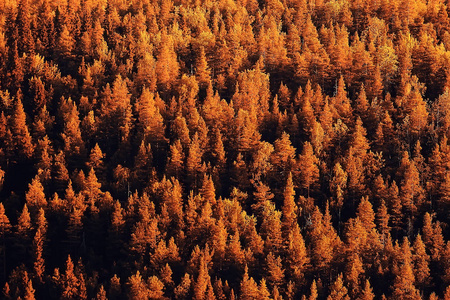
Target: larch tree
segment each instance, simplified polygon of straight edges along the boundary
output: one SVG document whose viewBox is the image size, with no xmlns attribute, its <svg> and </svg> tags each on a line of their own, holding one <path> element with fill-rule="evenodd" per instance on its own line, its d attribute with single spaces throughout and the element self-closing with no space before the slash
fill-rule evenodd
<svg viewBox="0 0 450 300">
<path fill-rule="evenodd" d="M 352 112 L 352 109 L 350 101 L 348 97 L 347 98 L 347 93 L 345 84 L 343 76 L 341 74 L 341 76 L 335 87 L 335 95 L 331 100 L 333 101 L 330 103 L 332 108 L 335 109 L 336 113 L 335 117 L 338 118 L 345 120 L 349 118 Z"/>
<path fill-rule="evenodd" d="M 293 277 L 297 281 L 301 282 L 304 278 L 304 274 L 308 267 L 309 267 L 310 259 L 308 255 L 304 239 L 300 231 L 300 228 L 297 223 L 291 230 L 289 234 L 288 240 L 287 251 L 287 261 L 289 266 L 288 271 Z"/>
<path fill-rule="evenodd" d="M 416 283 L 419 288 L 423 289 L 429 284 L 430 280 L 430 272 L 429 263 L 430 257 L 426 251 L 426 247 L 422 240 L 421 236 L 422 235 L 418 234 L 414 242 L 413 247 L 413 261 L 414 267 L 413 271 L 416 279 Z"/>
<path fill-rule="evenodd" d="M 139 129 L 142 135 L 142 139 L 149 142 L 161 142 L 165 141 L 165 128 L 164 121 L 154 99 L 154 95 L 148 88 L 144 88 L 141 95 L 135 105 L 135 109 L 137 113 L 138 117 Z"/>
<path fill-rule="evenodd" d="M 242 279 L 240 283 L 240 299 L 247 300 L 259 299 L 259 290 L 257 284 L 252 277 L 249 276 L 248 272 L 248 268 L 246 265 L 244 274 Z"/>
<path fill-rule="evenodd" d="M 331 289 L 329 296 L 326 298 L 329 300 L 348 300 L 350 299 L 347 293 L 347 289 L 344 285 L 343 278 L 342 274 L 340 274 L 332 286 Z"/>
<path fill-rule="evenodd" d="M 375 297 L 372 287 L 371 288 L 369 280 L 366 280 L 364 288 L 361 293 L 359 297 L 358 296 L 358 300 L 373 300 Z"/>
<path fill-rule="evenodd" d="M 292 173 L 290 173 L 287 180 L 283 195 L 283 205 L 282 210 L 283 216 L 282 220 L 283 232 L 287 233 L 290 229 L 294 227 L 297 222 L 297 208 L 295 198 L 295 193 L 292 175 Z"/>
<path fill-rule="evenodd" d="M 163 33 L 156 58 L 156 67 L 157 83 L 162 89 L 166 91 L 170 89 L 175 79 L 177 79 L 179 72 L 179 65 L 177 59 L 177 55 L 174 48 L 174 38 L 170 35 L 166 33 Z"/>
<path fill-rule="evenodd" d="M 285 271 L 282 265 L 282 260 L 280 256 L 276 256 L 271 252 L 267 255 L 266 260 L 267 273 L 266 277 L 271 285 L 274 286 L 279 286 L 284 282 L 285 272 Z"/>
<path fill-rule="evenodd" d="M 339 218 L 341 213 L 341 212 L 344 201 L 344 195 L 347 185 L 348 174 L 345 172 L 339 162 L 337 163 L 336 163 L 333 169 L 333 175 L 332 179 L 330 183 L 330 189 L 332 192 L 334 197 L 333 198 L 332 206 L 336 208 L 337 209 L 339 213 Z"/>
<path fill-rule="evenodd" d="M 17 230 L 18 236 L 19 234 L 19 239 L 28 239 L 30 233 L 32 229 L 31 218 L 26 204 L 25 204 L 21 213 L 18 219 Z"/>
<path fill-rule="evenodd" d="M 34 261 L 33 264 L 34 272 L 36 277 L 39 282 L 43 282 L 43 280 L 45 272 L 45 260 L 43 256 L 44 252 L 43 250 L 45 235 L 40 231 L 42 230 L 38 228 L 34 237 L 33 242 Z"/>
<path fill-rule="evenodd" d="M 47 200 L 44 191 L 44 189 L 41 183 L 38 175 L 36 175 L 28 186 L 28 190 L 25 197 L 26 199 L 27 206 L 31 208 L 32 213 L 37 213 L 40 207 L 45 208 L 47 205 Z"/>
<path fill-rule="evenodd" d="M 274 142 L 274 151 L 271 156 L 271 163 L 275 168 L 276 172 L 281 173 L 282 177 L 280 178 L 285 178 L 289 173 L 286 174 L 285 172 L 290 172 L 295 164 L 295 160 L 296 148 L 292 145 L 289 134 L 283 132 L 282 136 Z"/>
<path fill-rule="evenodd" d="M 302 152 L 298 159 L 299 173 L 303 188 L 307 190 L 308 198 L 310 193 L 310 188 L 318 181 L 319 177 L 319 170 L 318 166 L 319 162 L 318 158 L 315 155 L 311 143 L 306 142 L 303 147 Z"/>
<path fill-rule="evenodd" d="M 13 151 L 18 151 L 19 157 L 29 158 L 32 156 L 34 149 L 31 136 L 28 128 L 26 119 L 27 119 L 22 102 L 20 98 L 16 99 L 13 113 L 10 119 L 11 121 L 10 127 L 12 138 L 12 143 Z"/>
<path fill-rule="evenodd" d="M 25 291 L 24 300 L 35 300 L 35 289 L 33 288 L 32 281 L 30 278 L 27 283 Z"/>
<path fill-rule="evenodd" d="M 196 63 L 196 70 L 195 74 L 201 88 L 206 88 L 209 83 L 211 79 L 211 73 L 210 69 L 208 65 L 207 59 L 204 47 L 200 47 L 200 50 L 197 56 Z"/>
<path fill-rule="evenodd" d="M 148 293 L 149 293 L 148 289 L 139 271 L 137 271 L 134 275 L 130 276 L 127 283 L 129 287 L 129 299 L 132 300 L 144 299 L 148 299 L 149 297 Z"/>
</svg>

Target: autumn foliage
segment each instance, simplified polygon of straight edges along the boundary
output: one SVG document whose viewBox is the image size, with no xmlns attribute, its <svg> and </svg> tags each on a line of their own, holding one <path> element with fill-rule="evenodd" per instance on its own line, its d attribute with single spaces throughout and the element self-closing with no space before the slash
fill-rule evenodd
<svg viewBox="0 0 450 300">
<path fill-rule="evenodd" d="M 330 299 L 450 299 L 450 5 L 449 1 L 267 0 L 158 0 L 6 0 L 0 2 L 0 285 L 5 299 Z"/>
</svg>

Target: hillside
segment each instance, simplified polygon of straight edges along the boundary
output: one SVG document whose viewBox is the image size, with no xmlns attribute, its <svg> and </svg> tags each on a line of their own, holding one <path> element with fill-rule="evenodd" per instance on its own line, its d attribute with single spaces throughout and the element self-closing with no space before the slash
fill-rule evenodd
<svg viewBox="0 0 450 300">
<path fill-rule="evenodd" d="M 5 0 L 0 2 L 0 286 L 6 299 L 277 299 L 450 299 L 450 2 L 441 0 L 329 0 L 171 0 Z"/>
</svg>

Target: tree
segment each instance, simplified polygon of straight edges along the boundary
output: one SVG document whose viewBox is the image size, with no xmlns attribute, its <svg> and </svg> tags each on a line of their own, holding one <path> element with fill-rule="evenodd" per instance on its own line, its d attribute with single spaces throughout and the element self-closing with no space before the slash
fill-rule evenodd
<svg viewBox="0 0 450 300">
<path fill-rule="evenodd" d="M 203 152 L 200 146 L 199 142 L 199 137 L 197 133 L 196 132 L 189 147 L 188 158 L 187 156 L 186 166 L 187 172 L 191 183 L 195 186 L 197 185 L 197 180 L 198 175 L 202 172 L 203 167 L 202 164 L 202 160 Z"/>
<path fill-rule="evenodd" d="M 292 146 L 290 139 L 290 135 L 285 132 L 283 132 L 282 136 L 274 142 L 274 151 L 271 156 L 271 162 L 275 168 L 276 172 L 283 174 L 284 172 L 290 172 L 293 167 L 295 162 L 295 158 L 296 148 Z M 285 174 L 282 178 L 289 174 L 289 173 Z"/>
<path fill-rule="evenodd" d="M 208 289 L 211 285 L 211 281 L 208 270 L 207 264 L 203 255 L 202 255 L 200 259 L 199 273 L 196 281 L 194 287 L 194 297 L 193 299 L 199 300 L 208 299 L 206 298 L 208 290 Z"/>
<path fill-rule="evenodd" d="M 283 231 L 286 233 L 297 224 L 297 217 L 296 210 L 297 212 L 297 207 L 295 203 L 295 193 L 292 176 L 292 173 L 290 173 L 287 180 L 286 186 L 284 190 L 284 198 L 282 210 L 283 216 L 282 222 L 283 224 Z"/>
<path fill-rule="evenodd" d="M 24 300 L 35 300 L 35 289 L 33 288 L 31 279 L 29 279 L 27 283 L 26 289 L 25 291 Z"/>
<path fill-rule="evenodd" d="M 265 240 L 265 248 L 268 252 L 272 252 L 277 253 L 281 250 L 283 245 L 282 232 L 282 226 L 281 217 L 282 213 L 275 208 L 274 204 L 267 201 L 263 210 L 263 220 L 261 226 L 261 232 Z"/>
<path fill-rule="evenodd" d="M 390 228 L 389 224 L 390 216 L 388 213 L 388 211 L 384 201 L 383 199 L 377 211 L 376 216 L 378 231 L 381 233 L 383 242 L 384 242 L 385 238 L 390 234 Z"/>
<path fill-rule="evenodd" d="M 102 179 L 104 178 L 106 169 L 104 162 L 105 155 L 100 148 L 97 142 L 94 147 L 95 148 L 92 148 L 90 153 L 88 162 L 86 164 L 88 168 L 92 168 L 95 170 L 96 174 L 99 174 Z"/>
<path fill-rule="evenodd" d="M 282 261 L 280 256 L 276 257 L 275 256 L 271 251 L 267 256 L 266 260 L 267 270 L 267 276 L 266 276 L 272 286 L 280 286 L 284 281 L 285 274 L 284 273 L 285 271 L 282 266 Z"/>
<path fill-rule="evenodd" d="M 75 42 L 69 30 L 66 25 L 63 25 L 60 31 L 60 33 L 57 40 L 57 45 L 56 45 L 58 53 L 60 57 L 60 59 L 63 59 L 71 56 L 75 46 Z"/>
<path fill-rule="evenodd" d="M 129 287 L 129 292 L 128 296 L 130 300 L 147 299 L 149 298 L 149 292 L 144 280 L 142 278 L 139 271 L 137 271 L 135 275 L 130 276 L 127 283 Z"/>
<path fill-rule="evenodd" d="M 397 275 L 394 281 L 393 288 L 393 297 L 400 299 L 421 299 L 419 292 L 414 286 L 415 280 L 412 267 L 411 262 L 407 260 L 400 266 L 399 275 Z"/>
<path fill-rule="evenodd" d="M 166 171 L 167 175 L 172 176 L 176 176 L 174 177 L 179 178 L 180 175 L 184 165 L 184 156 L 183 147 L 180 140 L 178 139 L 171 145 L 170 146 L 170 154 L 168 157 L 168 161 L 166 165 Z"/>
<path fill-rule="evenodd" d="M 353 254 L 352 254 L 348 262 L 345 275 L 346 275 L 346 280 L 348 283 L 351 295 L 358 295 L 359 293 L 360 287 L 360 283 L 362 280 L 364 271 L 363 264 L 357 252 Z"/>
<path fill-rule="evenodd" d="M 84 143 L 82 139 L 80 127 L 80 122 L 78 109 L 75 103 L 69 98 L 67 101 L 63 98 L 60 105 L 62 111 L 64 126 L 62 137 L 64 141 L 64 150 L 66 155 L 69 156 L 80 155 L 84 150 Z"/>
<path fill-rule="evenodd" d="M 36 232 L 35 236 L 33 240 L 33 252 L 35 256 L 34 262 L 33 267 L 34 265 L 34 270 L 36 277 L 39 282 L 42 282 L 45 271 L 45 261 L 43 255 L 43 249 L 44 239 L 45 237 L 42 232 L 40 228 L 38 228 Z"/>
<path fill-rule="evenodd" d="M 357 209 L 357 215 L 359 219 L 360 219 L 362 224 L 368 232 L 370 232 L 375 229 L 375 214 L 373 210 L 372 204 L 370 202 L 367 197 L 363 197 Z"/>
<path fill-rule="evenodd" d="M 65 156 L 63 151 L 61 149 L 54 157 L 52 168 L 53 186 L 54 184 L 55 190 L 59 193 L 60 193 L 64 192 L 65 188 L 66 188 L 69 181 L 69 173 L 67 169 L 67 165 Z"/>
<path fill-rule="evenodd" d="M 298 161 L 300 177 L 302 183 L 302 187 L 306 189 L 309 198 L 310 187 L 318 181 L 319 177 L 319 170 L 318 166 L 319 160 L 314 154 L 312 145 L 308 142 L 306 142 L 303 147 L 302 153 L 299 157 Z"/>
<path fill-rule="evenodd" d="M 135 105 L 135 111 L 137 112 L 138 118 L 139 130 L 141 131 L 142 139 L 148 142 L 165 142 L 165 127 L 163 118 L 160 113 L 160 111 L 156 103 L 154 95 L 149 89 L 144 87 L 141 95 Z"/>
<path fill-rule="evenodd" d="M 413 250 L 413 260 L 414 268 L 413 270 L 416 281 L 417 286 L 421 288 L 425 288 L 429 282 L 430 278 L 429 260 L 429 256 L 426 251 L 426 247 L 422 240 L 422 239 L 419 233 L 414 241 Z"/>
<path fill-rule="evenodd" d="M 337 163 L 336 163 L 333 169 L 333 175 L 332 179 L 330 183 L 330 190 L 332 191 L 334 198 L 332 203 L 334 207 L 338 208 L 339 218 L 340 218 L 341 211 L 344 201 L 344 193 L 346 189 L 348 176 L 346 172 L 342 169 L 342 167 L 339 162 Z"/>
<path fill-rule="evenodd" d="M 32 140 L 27 124 L 26 119 L 27 118 L 24 110 L 21 98 L 17 98 L 16 100 L 12 117 L 10 118 L 11 122 L 10 127 L 10 133 L 12 136 L 12 151 L 16 152 L 20 157 L 29 158 L 33 155 L 34 147 Z"/>
<path fill-rule="evenodd" d="M 336 242 L 334 238 L 334 233 L 330 232 L 330 228 L 326 228 L 332 224 L 326 224 L 327 220 L 324 219 L 324 215 L 322 214 L 316 205 L 311 215 L 311 226 L 309 231 L 309 235 L 311 239 L 311 258 L 312 264 L 316 266 L 320 270 L 326 269 L 326 268 L 334 257 L 334 247 L 336 246 Z"/>
<path fill-rule="evenodd" d="M 316 280 L 314 279 L 311 285 L 310 290 L 310 297 L 309 295 L 308 300 L 316 300 L 318 298 L 318 294 Z"/>
<path fill-rule="evenodd" d="M 179 65 L 177 59 L 177 55 L 174 48 L 174 38 L 170 35 L 164 32 L 162 35 L 157 55 L 156 67 L 157 83 L 164 91 L 168 91 L 174 82 L 174 80 L 178 78 L 179 70 Z"/>
<path fill-rule="evenodd" d="M 335 95 L 332 99 L 331 104 L 332 109 L 335 109 L 335 118 L 340 118 L 344 120 L 348 119 L 350 116 L 352 112 L 352 110 L 349 98 L 348 98 L 343 76 L 341 75 L 338 82 L 337 83 L 335 89 Z"/>
<path fill-rule="evenodd" d="M 419 207 L 423 204 L 424 200 L 424 191 L 420 182 L 419 173 L 415 164 L 414 161 L 410 161 L 408 154 L 405 151 L 402 161 L 403 177 L 400 188 L 400 192 L 402 204 L 407 210 L 410 214 L 414 214 Z"/>
<path fill-rule="evenodd" d="M 307 253 L 305 242 L 299 228 L 298 224 L 295 224 L 289 233 L 287 251 L 288 256 L 287 260 L 289 268 L 287 269 L 297 281 L 303 280 L 305 272 L 309 266 L 310 259 Z"/>
<path fill-rule="evenodd" d="M 75 274 L 74 266 L 72 261 L 70 255 L 69 255 L 66 262 L 66 269 L 61 281 L 62 287 L 62 296 L 61 294 L 62 299 L 86 299 L 87 297 L 85 288 L 85 284 L 83 276 Z"/>
<path fill-rule="evenodd" d="M 360 118 L 358 117 L 356 122 L 355 129 L 355 130 L 352 137 L 351 146 L 354 150 L 354 154 L 362 159 L 364 159 L 370 147 L 368 141 L 366 137 L 367 134 L 362 122 Z"/>
<path fill-rule="evenodd" d="M 331 288 L 331 292 L 327 298 L 329 300 L 348 300 L 350 299 L 348 295 L 347 294 L 347 289 L 344 285 L 343 282 L 343 278 L 342 274 L 339 274 L 339 275 L 334 283 Z"/>
<path fill-rule="evenodd" d="M 365 285 L 365 287 L 361 294 L 358 298 L 360 300 L 373 300 L 375 296 L 373 293 L 373 289 L 371 288 L 369 280 L 366 280 Z"/>
<path fill-rule="evenodd" d="M 44 189 L 41 183 L 38 175 L 36 175 L 28 186 L 28 191 L 25 196 L 27 205 L 31 209 L 32 213 L 37 213 L 40 207 L 44 208 L 47 206 L 47 202 L 46 197 L 44 193 Z"/>
<path fill-rule="evenodd" d="M 200 51 L 197 58 L 196 63 L 196 70 L 195 74 L 200 86 L 201 87 L 205 88 L 209 83 L 211 79 L 211 72 L 208 66 L 208 64 L 206 56 L 204 47 L 200 47 Z"/>
<path fill-rule="evenodd" d="M 164 285 L 159 279 L 157 276 L 152 276 L 147 279 L 148 292 L 148 298 L 151 299 L 162 299 L 164 294 L 163 289 L 164 289 Z"/>
<path fill-rule="evenodd" d="M 101 285 L 99 291 L 97 293 L 95 300 L 107 300 L 106 293 L 105 289 L 104 289 L 103 285 Z"/>
<path fill-rule="evenodd" d="M 0 203 L 0 233 L 3 238 L 4 236 L 4 234 L 10 230 L 11 226 L 9 219 L 6 215 L 5 213 L 5 209 L 3 203 Z"/>
<path fill-rule="evenodd" d="M 259 290 L 257 285 L 253 278 L 248 275 L 248 268 L 246 265 L 245 270 L 245 272 L 242 279 L 240 283 L 240 299 L 245 300 L 254 300 L 259 299 Z"/>
<path fill-rule="evenodd" d="M 191 281 L 190 276 L 187 272 L 182 279 L 180 283 L 174 290 L 174 294 L 176 299 L 186 299 L 188 295 L 190 289 Z"/>
<path fill-rule="evenodd" d="M 21 237 L 27 237 L 31 230 L 32 229 L 31 224 L 31 220 L 26 203 L 23 208 L 22 212 L 18 219 L 17 231 Z"/>
</svg>

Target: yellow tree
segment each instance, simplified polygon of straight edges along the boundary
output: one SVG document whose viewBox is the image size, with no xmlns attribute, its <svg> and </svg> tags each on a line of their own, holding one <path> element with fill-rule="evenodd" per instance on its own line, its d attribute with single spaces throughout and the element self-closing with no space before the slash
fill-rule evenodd
<svg viewBox="0 0 450 300">
<path fill-rule="evenodd" d="M 26 120 L 26 116 L 21 99 L 19 97 L 15 103 L 13 114 L 10 119 L 11 122 L 10 127 L 12 138 L 12 151 L 17 154 L 21 157 L 29 158 L 32 156 L 34 149 L 31 136 L 28 128 Z"/>
<path fill-rule="evenodd" d="M 28 191 L 25 196 L 27 205 L 31 210 L 32 212 L 37 213 L 40 207 L 44 208 L 47 206 L 47 202 L 46 197 L 44 193 L 44 189 L 41 183 L 38 175 L 36 175 L 28 186 Z"/>
<path fill-rule="evenodd" d="M 318 166 L 319 162 L 318 158 L 315 155 L 311 143 L 305 141 L 301 155 L 299 156 L 298 163 L 300 176 L 299 177 L 301 181 L 302 187 L 306 189 L 308 198 L 311 186 L 315 184 L 319 178 L 319 170 Z"/>
<path fill-rule="evenodd" d="M 289 174 L 283 195 L 284 200 L 282 209 L 283 215 L 282 224 L 283 222 L 283 230 L 287 235 L 287 232 L 297 224 L 297 217 L 296 210 L 297 212 L 297 207 L 295 203 L 295 192 L 292 177 L 292 173 Z"/>
<path fill-rule="evenodd" d="M 342 274 L 340 274 L 334 283 L 331 288 L 331 292 L 327 298 L 327 300 L 348 300 L 350 299 L 347 293 L 347 289 L 344 285 L 343 278 Z"/>
<path fill-rule="evenodd" d="M 304 279 L 304 272 L 308 269 L 310 260 L 306 249 L 305 242 L 299 228 L 298 224 L 295 224 L 291 230 L 288 237 L 288 242 L 287 251 L 288 255 L 287 259 L 288 265 L 288 271 L 293 277 L 298 282 Z"/>
<path fill-rule="evenodd" d="M 154 94 L 150 92 L 149 88 L 144 88 L 142 93 L 138 100 L 135 104 L 135 110 L 138 116 L 138 127 L 142 135 L 142 139 L 148 142 L 158 142 L 165 141 L 165 127 L 163 118 L 160 113 L 159 109 L 154 98 Z"/>
</svg>

